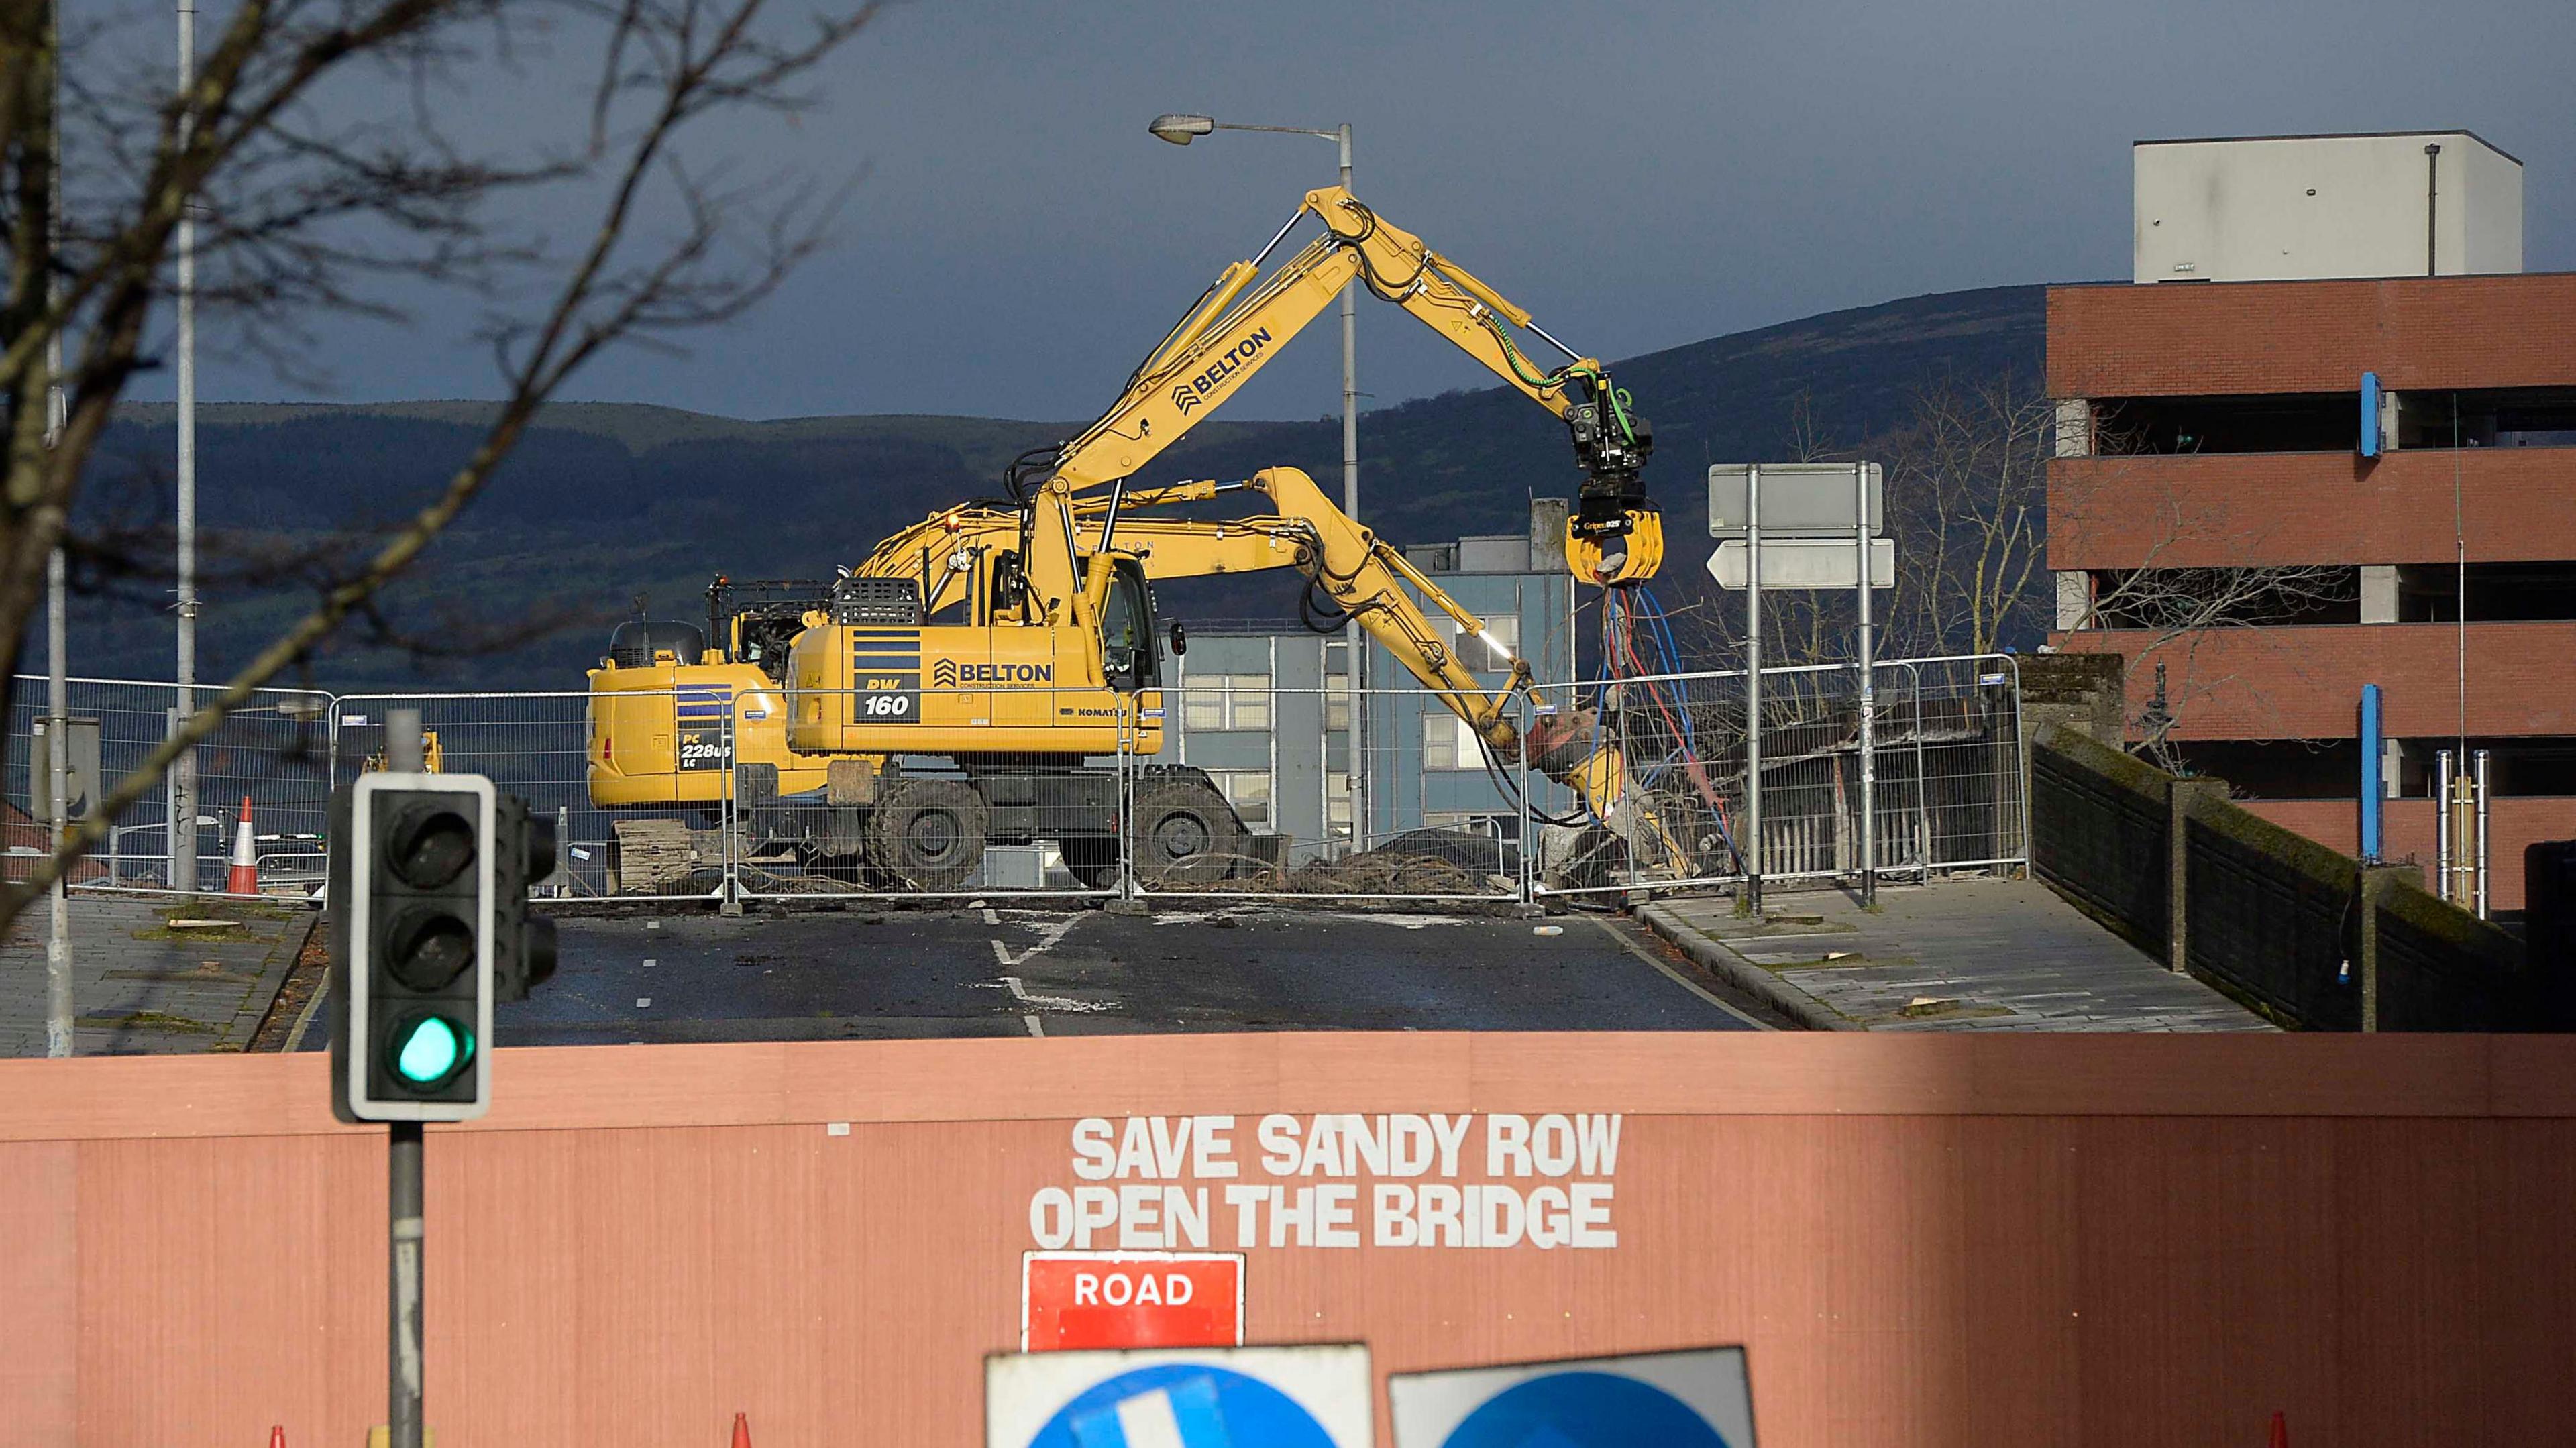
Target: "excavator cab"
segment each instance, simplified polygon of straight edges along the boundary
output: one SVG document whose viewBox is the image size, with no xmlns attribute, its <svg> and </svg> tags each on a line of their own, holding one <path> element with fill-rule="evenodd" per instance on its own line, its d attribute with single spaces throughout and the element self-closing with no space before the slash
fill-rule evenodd
<svg viewBox="0 0 2576 1448">
<path fill-rule="evenodd" d="M 1109 558 L 1110 575 L 1101 613 L 1103 675 L 1106 686 L 1124 695 L 1161 686 L 1161 672 L 1156 644 L 1152 597 L 1141 562 L 1127 555 Z"/>
</svg>

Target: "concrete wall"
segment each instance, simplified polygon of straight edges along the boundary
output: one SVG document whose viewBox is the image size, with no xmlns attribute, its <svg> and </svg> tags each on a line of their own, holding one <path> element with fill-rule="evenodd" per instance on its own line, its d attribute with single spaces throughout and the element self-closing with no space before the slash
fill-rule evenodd
<svg viewBox="0 0 2576 1448">
<path fill-rule="evenodd" d="M 2438 275 L 2521 271 L 2523 250 L 2522 169 L 2519 163 L 2464 131 L 2380 136 L 2333 136 L 2142 142 L 2133 148 L 2133 275 L 2135 282 L 2224 281 L 2425 275 L 2427 267 L 2428 143 L 2441 146 L 2434 196 L 2432 272 Z"/>
<path fill-rule="evenodd" d="M 2553 1442 L 2576 1416 L 2576 1250 L 2562 1219 L 2576 1192 L 2576 1045 L 2529 1037 L 1845 1037 L 1644 1035 L 1277 1035 L 503 1050 L 492 1118 L 430 1133 L 428 1174 L 429 1414 L 443 1448 L 533 1444 L 720 1444 L 739 1410 L 762 1448 L 967 1448 L 979 1442 L 980 1357 L 1016 1345 L 1018 1265 L 1035 1193 L 1068 1186 L 1075 1117 L 1230 1112 L 1245 1159 L 1263 1112 L 1625 1112 L 1607 1250 L 1252 1247 L 1247 1280 L 1253 1341 L 1367 1341 L 1378 1370 L 1743 1342 L 1765 1446 L 2258 1443 L 2277 1409 L 2299 1443 Z M 262 1444 L 274 1422 L 295 1446 L 353 1444 L 383 1410 L 383 1133 L 329 1122 L 321 1059 L 305 1056 L 0 1062 L 1 1445 Z"/>
</svg>

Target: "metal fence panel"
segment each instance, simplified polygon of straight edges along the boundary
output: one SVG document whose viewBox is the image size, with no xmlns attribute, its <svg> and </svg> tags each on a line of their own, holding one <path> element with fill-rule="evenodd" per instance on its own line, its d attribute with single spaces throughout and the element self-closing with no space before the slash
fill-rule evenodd
<svg viewBox="0 0 2576 1448">
<path fill-rule="evenodd" d="M 587 897 L 624 893 L 640 898 L 699 898 L 720 892 L 725 851 L 721 808 L 669 812 L 690 837 L 683 845 L 703 852 L 702 869 L 682 870 L 668 887 L 625 893 L 612 888 L 614 815 L 591 804 L 589 782 L 590 733 L 586 692 L 535 693 L 381 693 L 341 696 L 331 716 L 336 783 L 345 784 L 381 762 L 389 713 L 401 709 L 419 710 L 436 769 L 486 774 L 501 789 L 525 798 L 532 812 L 557 821 L 559 870 L 553 884 L 568 895 Z"/>
<path fill-rule="evenodd" d="M 241 801 L 250 801 L 258 862 L 264 885 L 281 888 L 318 883 L 330 788 L 330 696 L 318 690 L 262 689 L 246 705 L 225 718 L 196 753 L 199 796 L 196 889 L 220 889 L 225 882 Z M 66 700 L 71 719 L 99 721 L 102 785 L 110 787 L 134 771 L 172 729 L 178 693 L 174 684 L 75 677 Z M 171 889 L 170 797 L 166 786 L 148 795 L 112 826 L 107 849 L 91 857 L 100 869 L 76 873 L 75 888 Z M 19 675 L 8 725 L 5 790 L 12 811 L 32 811 L 31 769 L 42 767 L 35 726 L 46 714 L 46 681 L 40 676 Z M 43 853 L 41 822 L 9 829 L 9 854 L 24 857 Z M 201 707 L 219 692 L 200 685 L 194 700 Z"/>
<path fill-rule="evenodd" d="M 330 789 L 371 766 L 391 710 L 418 709 L 439 769 L 485 773 L 559 824 L 560 893 L 644 899 L 1126 895 L 1485 900 L 1721 884 L 1741 879 L 1746 758 L 1742 673 L 1715 671 L 1532 689 L 1507 705 L 1517 748 L 1491 749 L 1434 690 L 1280 686 L 1266 676 L 1213 674 L 1140 695 L 1018 687 L 921 689 L 909 705 L 996 730 L 994 750 L 969 756 L 790 754 L 777 738 L 792 692 L 715 699 L 692 689 L 634 695 L 674 721 L 659 743 L 673 780 L 648 802 L 609 808 L 593 803 L 592 773 L 606 760 L 588 692 L 328 694 L 270 690 L 201 749 L 202 796 L 208 803 L 199 888 L 221 886 L 233 798 L 252 796 L 265 875 L 317 879 Z M 1884 661 L 1876 685 L 1876 868 L 1900 876 L 2023 862 L 2028 849 L 2017 697 L 2009 659 Z M 1860 869 L 1857 687 L 1848 665 L 1764 670 L 1761 866 L 1771 880 L 1847 877 Z M 108 775 L 130 768 L 166 729 L 170 685 L 84 680 L 75 685 L 74 716 L 101 718 Z M 110 883 L 159 886 L 166 871 L 165 810 L 146 806 L 121 825 L 105 863 Z M 1050 765 L 1004 731 L 1077 713 L 1098 714 L 1100 753 Z M 16 707 L 7 786 L 23 808 L 34 703 Z M 1588 759 L 1600 767 L 1598 815 L 1570 783 Z"/>
</svg>

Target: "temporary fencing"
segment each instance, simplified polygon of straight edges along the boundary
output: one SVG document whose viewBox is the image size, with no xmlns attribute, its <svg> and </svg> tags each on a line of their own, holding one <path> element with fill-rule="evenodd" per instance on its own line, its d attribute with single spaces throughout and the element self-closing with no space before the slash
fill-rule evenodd
<svg viewBox="0 0 2576 1448">
<path fill-rule="evenodd" d="M 196 749 L 195 889 L 216 890 L 224 886 L 239 801 L 251 799 L 261 878 L 279 884 L 320 875 L 330 787 L 330 694 L 316 690 L 262 689 Z M 75 776 L 68 792 L 74 807 L 132 773 L 174 728 L 179 694 L 175 684 L 76 677 L 68 682 L 67 715 Z M 101 870 L 78 881 L 86 886 L 171 889 L 171 862 L 179 853 L 168 781 L 113 824 L 106 848 L 91 856 Z M 46 844 L 37 810 L 47 758 L 37 724 L 47 715 L 45 679 L 19 674 L 12 690 L 5 783 L 11 818 L 6 848 L 13 857 L 42 854 Z M 93 726 L 97 743 L 96 778 L 79 778 L 90 766 L 85 745 Z M 201 708 L 217 691 L 200 686 L 193 701 Z"/>
<path fill-rule="evenodd" d="M 586 692 L 355 694 L 265 690 L 198 750 L 201 807 L 197 889 L 220 886 L 232 805 L 252 797 L 263 888 L 299 891 L 319 882 L 330 789 L 381 763 L 388 717 L 418 710 L 432 768 L 486 774 L 557 824 L 559 869 L 540 894 L 631 899 L 1084 897 L 1101 896 L 1506 901 L 1726 884 L 1743 880 L 1750 850 L 1744 676 L 1735 670 L 1535 687 L 1505 700 L 1502 729 L 1471 729 L 1443 695 L 1423 689 L 1275 688 L 1259 676 L 1214 676 L 1136 693 L 1030 687 L 912 688 L 898 705 L 780 690 L 636 692 L 619 697 L 661 723 L 625 740 L 630 758 L 615 760 Z M 1870 830 L 1864 842 L 1859 679 L 1851 664 L 1765 669 L 1762 692 L 1759 870 L 1770 881 L 1933 874 L 2022 864 L 2028 852 L 2018 678 L 2010 655 L 1881 661 L 1872 676 Z M 961 758 L 898 753 L 876 760 L 786 750 L 789 711 L 826 704 L 869 726 L 894 713 L 949 722 L 925 733 L 988 732 L 991 749 Z M 171 685 L 76 680 L 71 715 L 99 721 L 100 773 L 111 782 L 134 767 L 171 726 Z M 117 825 L 88 888 L 167 889 L 170 855 L 166 790 Z M 21 678 L 11 718 L 6 788 L 15 807 L 28 808 L 42 681 Z M 1077 760 L 1040 752 L 1023 729 L 1081 727 L 1096 751 Z M 12 853 L 36 853 L 30 822 L 11 825 Z M 630 800 L 602 799 L 605 778 Z"/>
</svg>

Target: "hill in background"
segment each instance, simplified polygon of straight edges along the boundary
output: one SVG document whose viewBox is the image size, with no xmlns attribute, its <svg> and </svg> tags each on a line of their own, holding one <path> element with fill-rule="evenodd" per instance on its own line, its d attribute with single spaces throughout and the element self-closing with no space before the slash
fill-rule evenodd
<svg viewBox="0 0 2576 1448">
<path fill-rule="evenodd" d="M 580 689 L 610 626 L 643 593 L 657 616 L 697 617 L 708 578 L 816 577 L 864 557 L 885 534 L 951 502 L 999 495 L 1002 470 L 1017 453 L 1071 436 L 1083 424 L 937 416 L 866 416 L 744 421 L 644 405 L 580 403 L 550 407 L 481 499 L 384 610 L 397 646 L 346 638 L 312 664 L 312 678 L 333 688 L 438 680 L 443 687 Z M 1936 376 L 2040 375 L 2044 288 L 2029 286 L 1940 294 L 1817 316 L 1620 361 L 1615 372 L 1656 430 L 1648 482 L 1666 513 L 1670 571 L 1698 568 L 1706 554 L 1704 464 L 1782 456 L 1802 410 L 1822 437 L 1854 443 L 1902 424 L 1912 388 Z M 383 405 L 223 404 L 199 409 L 199 489 L 208 558 L 201 675 L 220 678 L 312 596 L 291 580 L 321 575 L 358 540 L 417 509 L 470 451 L 489 403 L 427 402 Z M 1443 395 L 1365 414 L 1361 425 L 1363 516 L 1386 537 L 1407 543 L 1523 529 L 1531 496 L 1571 496 L 1577 483 L 1561 423 L 1501 387 Z M 173 410 L 167 404 L 129 406 L 103 443 L 83 526 L 122 539 L 142 561 L 166 559 Z M 1155 461 L 1146 478 L 1242 477 L 1267 465 L 1299 465 L 1337 492 L 1339 420 L 1206 423 Z M 75 602 L 75 673 L 154 680 L 170 674 L 166 580 L 111 583 Z M 1180 616 L 1294 616 L 1294 581 L 1257 576 L 1168 589 L 1165 610 Z"/>
</svg>

